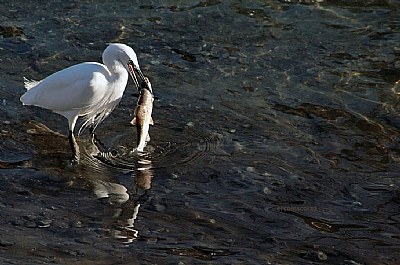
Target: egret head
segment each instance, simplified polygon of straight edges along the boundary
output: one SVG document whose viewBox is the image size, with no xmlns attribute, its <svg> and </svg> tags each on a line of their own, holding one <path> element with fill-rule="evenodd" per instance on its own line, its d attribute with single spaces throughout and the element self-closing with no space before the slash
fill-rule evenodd
<svg viewBox="0 0 400 265">
<path fill-rule="evenodd" d="M 117 62 L 118 66 L 120 64 L 129 72 L 138 90 L 142 88 L 146 88 L 147 84 L 145 81 L 144 76 L 140 68 L 137 58 L 136 54 L 132 48 L 124 44 L 116 43 L 111 43 L 105 50 L 103 54 L 103 60 L 104 64 L 108 67 L 116 65 Z"/>
</svg>

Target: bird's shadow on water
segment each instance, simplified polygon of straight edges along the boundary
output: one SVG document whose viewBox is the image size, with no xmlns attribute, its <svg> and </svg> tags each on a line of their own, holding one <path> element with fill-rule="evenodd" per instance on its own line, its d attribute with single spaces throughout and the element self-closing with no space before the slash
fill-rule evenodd
<svg viewBox="0 0 400 265">
<path fill-rule="evenodd" d="M 31 136 L 33 140 L 35 148 L 33 157 L 30 166 L 39 171 L 58 177 L 69 184 L 70 189 L 76 188 L 79 189 L 85 188 L 90 190 L 93 194 L 95 199 L 100 200 L 104 206 L 104 212 L 101 219 L 102 227 L 105 234 L 124 243 L 130 243 L 139 237 L 139 232 L 134 227 L 135 218 L 137 218 L 140 206 L 148 200 L 148 191 L 151 187 L 153 177 L 152 162 L 143 156 L 131 156 L 129 167 L 115 167 L 112 162 L 108 162 L 108 158 L 114 156 L 100 152 L 98 147 L 88 138 L 86 139 L 82 138 L 77 140 L 81 150 L 81 158 L 78 164 L 71 162 L 71 152 L 68 144 L 68 140 L 67 136 L 53 131 L 44 125 L 34 121 L 26 122 L 27 131 Z"/>
</svg>

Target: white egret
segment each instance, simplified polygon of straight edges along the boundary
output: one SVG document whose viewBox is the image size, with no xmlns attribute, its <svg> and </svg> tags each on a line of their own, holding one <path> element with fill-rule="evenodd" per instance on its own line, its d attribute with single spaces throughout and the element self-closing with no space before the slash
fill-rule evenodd
<svg viewBox="0 0 400 265">
<path fill-rule="evenodd" d="M 138 89 L 143 85 L 144 77 L 139 66 L 136 54 L 132 48 L 124 44 L 115 43 L 109 45 L 104 51 L 102 57 L 104 64 L 93 62 L 86 62 L 69 67 L 53 74 L 40 81 L 25 80 L 26 93 L 21 96 L 20 100 L 25 105 L 32 105 L 51 110 L 67 118 L 69 125 L 69 140 L 73 154 L 73 161 L 79 161 L 79 149 L 74 134 L 74 130 L 78 117 L 83 117 L 84 121 L 79 131 L 78 135 L 86 126 L 91 126 L 91 133 L 93 133 L 98 124 L 106 118 L 120 101 L 128 81 L 128 72 L 130 73 Z"/>
</svg>

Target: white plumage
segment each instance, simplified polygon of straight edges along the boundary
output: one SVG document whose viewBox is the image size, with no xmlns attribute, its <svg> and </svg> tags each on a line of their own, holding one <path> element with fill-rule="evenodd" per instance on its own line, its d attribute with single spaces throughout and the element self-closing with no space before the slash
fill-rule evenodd
<svg viewBox="0 0 400 265">
<path fill-rule="evenodd" d="M 128 79 L 128 71 L 130 72 L 137 86 L 139 86 L 138 80 L 135 71 L 142 76 L 135 52 L 127 45 L 115 43 L 108 46 L 103 53 L 103 64 L 95 62 L 86 62 L 69 67 L 53 74 L 40 81 L 37 81 L 24 79 L 27 92 L 21 96 L 20 100 L 25 105 L 32 105 L 37 106 L 51 110 L 67 118 L 69 125 L 69 138 L 75 161 L 79 159 L 79 150 L 73 133 L 78 117 L 83 117 L 85 120 L 79 132 L 87 126 L 92 125 L 94 130 L 100 122 L 104 120 L 112 111 L 122 98 Z"/>
</svg>

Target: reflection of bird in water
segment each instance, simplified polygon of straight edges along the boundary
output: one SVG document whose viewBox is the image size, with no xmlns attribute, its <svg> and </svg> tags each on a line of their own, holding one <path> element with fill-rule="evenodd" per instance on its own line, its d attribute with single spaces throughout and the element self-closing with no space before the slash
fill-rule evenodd
<svg viewBox="0 0 400 265">
<path fill-rule="evenodd" d="M 21 102 L 25 105 L 32 105 L 37 106 L 51 110 L 67 118 L 69 125 L 69 140 L 71 148 L 73 152 L 73 161 L 79 161 L 79 148 L 74 136 L 74 128 L 78 118 L 83 116 L 85 120 L 80 131 L 86 127 L 91 125 L 91 133 L 93 133 L 98 124 L 104 120 L 112 111 L 119 102 L 125 89 L 128 79 L 128 72 L 130 72 L 138 89 L 142 86 L 142 79 L 143 75 L 140 70 L 136 55 L 132 48 L 123 44 L 110 44 L 103 53 L 103 64 L 92 62 L 88 62 L 75 65 L 55 73 L 40 81 L 33 81 L 25 80 L 25 85 L 27 92 L 21 96 Z"/>
<path fill-rule="evenodd" d="M 133 167 L 137 168 L 132 178 L 128 178 L 128 184 L 119 182 L 114 176 L 114 171 L 112 166 L 103 164 L 103 160 L 97 160 L 93 156 L 99 153 L 98 147 L 90 141 L 80 141 L 83 148 L 81 162 L 78 167 L 73 167 L 73 172 L 70 171 L 71 167 L 63 168 L 60 172 L 60 165 L 64 156 L 59 157 L 60 147 L 60 141 L 64 140 L 65 136 L 52 131 L 42 124 L 32 121 L 27 124 L 29 134 L 32 134 L 36 146 L 44 146 L 46 142 L 51 149 L 37 148 L 41 158 L 45 157 L 49 159 L 34 159 L 33 163 L 36 167 L 49 173 L 49 174 L 64 175 L 68 180 L 68 186 L 90 187 L 95 195 L 104 203 L 104 228 L 110 233 L 112 237 L 124 240 L 125 243 L 130 243 L 138 237 L 138 232 L 134 227 L 134 223 L 138 215 L 140 207 L 148 200 L 148 196 L 147 192 L 151 187 L 153 175 L 152 164 L 150 160 L 146 160 L 141 156 L 135 156 L 135 163 L 127 172 L 132 172 Z M 52 143 L 47 143 L 50 138 Z M 120 167 L 117 172 L 122 172 Z"/>
<path fill-rule="evenodd" d="M 105 229 L 107 229 L 114 238 L 124 240 L 124 243 L 130 243 L 138 237 L 138 231 L 134 227 L 134 223 L 137 217 L 140 205 L 140 201 L 129 200 L 129 196 L 126 188 L 122 185 L 115 183 L 105 182 L 107 183 L 95 183 L 94 187 L 94 191 L 98 198 L 106 199 L 106 206 L 104 210 L 105 215 L 104 220 Z"/>
<path fill-rule="evenodd" d="M 127 188 L 120 184 L 99 180 L 95 180 L 94 182 L 93 180 L 93 186 L 94 192 L 97 198 L 109 198 L 110 205 L 111 204 L 122 204 L 129 200 L 129 196 L 127 192 Z"/>
<path fill-rule="evenodd" d="M 97 180 L 93 180 L 94 193 L 99 198 L 106 199 L 107 205 L 105 209 L 105 224 L 114 238 L 124 240 L 124 243 L 130 243 L 138 237 L 138 231 L 134 227 L 134 223 L 138 215 L 139 209 L 142 203 L 146 200 L 147 192 L 151 187 L 151 182 L 153 177 L 153 173 L 151 169 L 151 161 L 142 159 L 140 159 L 137 164 L 136 173 L 135 184 L 132 190 L 134 193 L 130 196 L 126 187 L 120 184 Z"/>
<path fill-rule="evenodd" d="M 150 160 L 140 159 L 139 159 L 137 164 L 136 171 L 136 187 L 139 188 L 143 189 L 145 191 L 151 188 L 151 184 L 153 176 L 152 168 L 151 170 L 152 165 Z"/>
</svg>

